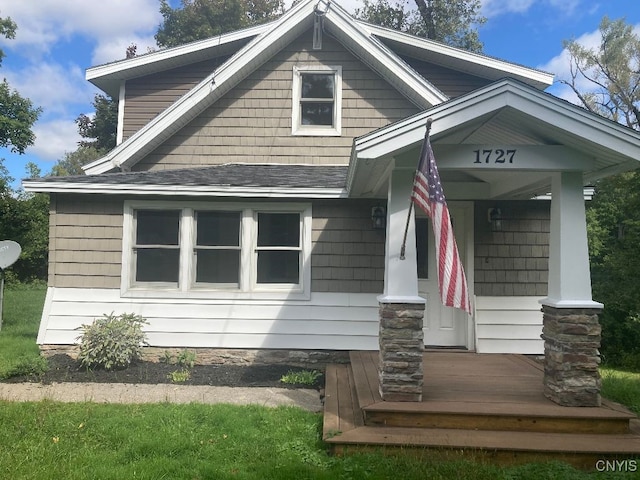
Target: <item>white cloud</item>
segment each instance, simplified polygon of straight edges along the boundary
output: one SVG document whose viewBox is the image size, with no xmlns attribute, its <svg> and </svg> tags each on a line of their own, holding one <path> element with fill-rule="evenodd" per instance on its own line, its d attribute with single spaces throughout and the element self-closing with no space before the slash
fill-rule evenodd
<svg viewBox="0 0 640 480">
<path fill-rule="evenodd" d="M 158 0 L 103 0 L 97 1 L 75 0 L 44 0 L 32 1 L 0 0 L 0 14 L 4 17 L 9 16 L 19 25 L 16 38 L 8 42 L 1 42 L 9 48 L 16 49 L 28 46 L 33 54 L 48 52 L 56 41 L 72 39 L 75 35 L 88 39 L 100 49 L 102 44 L 111 42 L 115 39 L 119 39 L 127 45 L 137 37 L 146 36 L 155 31 L 161 19 Z M 118 57 L 110 59 L 122 58 L 124 54 L 124 49 Z"/>
<path fill-rule="evenodd" d="M 491 18 L 510 13 L 523 14 L 529 11 L 534 5 L 543 3 L 558 10 L 562 15 L 572 15 L 580 4 L 581 0 L 491 0 L 481 0 L 482 6 L 482 14 L 487 17 Z"/>
<path fill-rule="evenodd" d="M 43 62 L 29 64 L 18 70 L 3 69 L 2 73 L 12 87 L 19 91 L 21 95 L 31 100 L 35 106 L 43 107 L 43 115 L 64 114 L 70 114 L 69 109 L 76 108 L 80 104 L 86 104 L 92 101 L 95 89 L 84 78 L 84 73 L 80 67 L 75 65 L 64 66 L 58 63 Z"/>
<path fill-rule="evenodd" d="M 65 153 L 75 151 L 78 147 L 78 143 L 81 139 L 77 130 L 77 126 L 73 120 L 57 119 L 46 122 L 38 122 L 34 127 L 34 132 L 36 136 L 36 141 L 34 145 L 29 148 L 29 154 L 36 155 L 42 160 L 49 161 L 56 161 L 62 158 Z"/>
</svg>

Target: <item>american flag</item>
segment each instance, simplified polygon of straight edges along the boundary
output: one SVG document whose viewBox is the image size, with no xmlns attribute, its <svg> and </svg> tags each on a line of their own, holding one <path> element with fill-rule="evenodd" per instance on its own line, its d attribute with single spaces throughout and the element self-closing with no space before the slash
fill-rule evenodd
<svg viewBox="0 0 640 480">
<path fill-rule="evenodd" d="M 438 283 L 441 296 L 441 300 L 444 305 L 461 309 L 471 314 L 471 308 L 466 278 L 453 232 L 449 211 L 446 202 L 429 137 L 427 132 L 422 148 L 418 169 L 415 176 L 411 199 L 417 205 L 431 218 L 435 240 L 436 254 L 438 261 Z"/>
</svg>

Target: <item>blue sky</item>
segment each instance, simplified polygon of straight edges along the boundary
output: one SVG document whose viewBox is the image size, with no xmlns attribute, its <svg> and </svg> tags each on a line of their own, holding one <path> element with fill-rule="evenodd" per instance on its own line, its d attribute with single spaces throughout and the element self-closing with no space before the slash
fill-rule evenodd
<svg viewBox="0 0 640 480">
<path fill-rule="evenodd" d="M 10 17 L 19 25 L 15 40 L 0 39 L 0 47 L 7 53 L 0 68 L 0 75 L 8 80 L 11 86 L 43 108 L 43 114 L 34 129 L 38 140 L 23 156 L 13 154 L 7 149 L 0 149 L 0 156 L 13 177 L 19 179 L 25 176 L 25 164 L 30 161 L 35 162 L 45 174 L 65 152 L 74 151 L 80 138 L 74 120 L 81 113 L 92 115 L 91 103 L 95 93 L 99 93 L 84 77 L 85 68 L 123 58 L 127 46 L 136 42 L 140 54 L 155 45 L 153 36 L 161 20 L 158 0 L 103 0 L 99 2 L 80 0 L 0 0 L 0 17 Z M 567 75 L 568 61 L 562 47 L 563 39 L 575 38 L 586 45 L 595 45 L 598 39 L 597 31 L 600 21 L 605 14 L 614 19 L 624 17 L 640 31 L 640 0 L 482 0 L 483 14 L 489 19 L 479 32 L 486 54 L 506 60 L 551 72 L 560 78 Z M 351 11 L 360 5 L 360 0 L 333 0 Z M 554 85 L 548 90 L 567 99 L 571 96 L 559 85 Z M 177 6 L 180 0 L 171 0 L 172 5 Z M 406 0 L 413 6 L 413 0 Z"/>
</svg>

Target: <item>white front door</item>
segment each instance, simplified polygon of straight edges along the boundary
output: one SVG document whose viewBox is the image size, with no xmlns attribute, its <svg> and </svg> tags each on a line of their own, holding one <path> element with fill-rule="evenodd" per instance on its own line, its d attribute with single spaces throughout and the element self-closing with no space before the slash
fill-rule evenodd
<svg viewBox="0 0 640 480">
<path fill-rule="evenodd" d="M 417 208 L 416 215 L 416 243 L 418 258 L 419 295 L 426 299 L 424 322 L 424 343 L 426 348 L 433 347 L 449 347 L 472 348 L 469 341 L 470 331 L 470 317 L 464 311 L 442 305 L 439 292 L 436 267 L 437 263 L 435 249 L 435 243 L 430 219 Z M 449 204 L 450 213 L 455 237 L 463 266 L 468 272 L 467 251 L 467 223 L 472 220 L 472 209 L 462 207 Z"/>
</svg>

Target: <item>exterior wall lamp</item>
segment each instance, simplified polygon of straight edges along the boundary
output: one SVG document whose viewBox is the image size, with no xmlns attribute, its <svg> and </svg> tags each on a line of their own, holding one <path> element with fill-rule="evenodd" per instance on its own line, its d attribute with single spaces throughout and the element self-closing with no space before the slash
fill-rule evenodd
<svg viewBox="0 0 640 480">
<path fill-rule="evenodd" d="M 488 220 L 491 226 L 491 231 L 495 232 L 502 231 L 502 211 L 498 208 L 490 208 L 488 211 Z"/>
<path fill-rule="evenodd" d="M 374 229 L 386 229 L 386 208 L 383 206 L 372 207 L 371 213 L 372 227 Z"/>
</svg>

